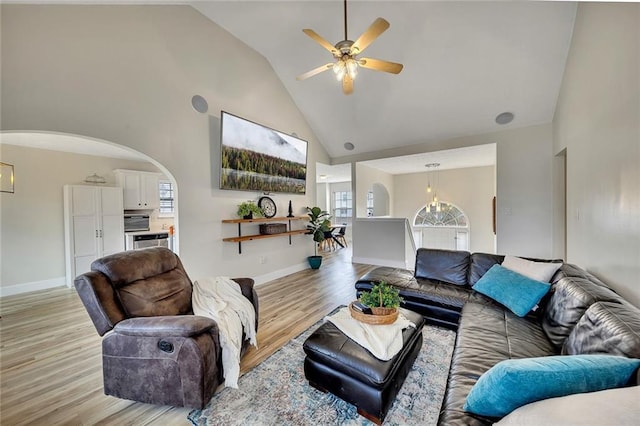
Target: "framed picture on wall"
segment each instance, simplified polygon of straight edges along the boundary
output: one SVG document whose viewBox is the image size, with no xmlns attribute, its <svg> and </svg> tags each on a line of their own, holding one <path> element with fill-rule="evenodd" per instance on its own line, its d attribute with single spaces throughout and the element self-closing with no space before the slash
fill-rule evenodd
<svg viewBox="0 0 640 426">
<path fill-rule="evenodd" d="M 0 163 L 0 192 L 14 193 L 14 166 L 10 164 L 4 163 Z"/>
</svg>

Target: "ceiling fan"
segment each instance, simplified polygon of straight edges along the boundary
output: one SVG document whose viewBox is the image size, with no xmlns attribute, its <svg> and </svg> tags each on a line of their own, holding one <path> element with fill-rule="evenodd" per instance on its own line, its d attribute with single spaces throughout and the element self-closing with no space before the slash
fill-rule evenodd
<svg viewBox="0 0 640 426">
<path fill-rule="evenodd" d="M 371 58 L 357 58 L 373 41 L 389 28 L 390 24 L 384 18 L 377 18 L 369 27 L 355 42 L 348 39 L 347 34 L 347 0 L 344 0 L 344 40 L 340 41 L 333 46 L 325 39 L 310 29 L 302 29 L 305 33 L 333 55 L 336 61 L 321 66 L 298 76 L 296 80 L 303 80 L 327 70 L 333 69 L 337 79 L 342 82 L 343 91 L 346 95 L 353 93 L 353 81 L 357 74 L 358 67 L 395 74 L 399 74 L 403 68 L 402 64 Z"/>
</svg>

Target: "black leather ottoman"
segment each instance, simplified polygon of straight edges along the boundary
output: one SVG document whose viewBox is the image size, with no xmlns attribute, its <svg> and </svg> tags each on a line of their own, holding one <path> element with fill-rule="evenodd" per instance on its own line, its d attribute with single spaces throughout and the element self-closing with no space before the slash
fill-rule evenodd
<svg viewBox="0 0 640 426">
<path fill-rule="evenodd" d="M 389 361 L 382 361 L 376 358 L 368 351 L 343 334 L 336 326 L 329 322 L 324 323 L 306 340 L 303 347 L 306 354 L 304 366 L 305 376 L 312 386 L 322 391 L 327 391 L 356 406 L 359 414 L 378 424 L 381 424 L 405 379 L 422 346 L 422 329 L 425 321 L 422 315 L 401 308 L 401 313 L 417 326 L 414 330 L 411 326 L 403 331 L 403 347 L 399 353 Z"/>
</svg>

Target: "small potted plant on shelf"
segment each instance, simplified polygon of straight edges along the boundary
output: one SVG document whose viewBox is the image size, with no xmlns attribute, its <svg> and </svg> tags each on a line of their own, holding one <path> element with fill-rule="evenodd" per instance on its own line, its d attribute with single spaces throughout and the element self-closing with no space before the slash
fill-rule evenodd
<svg viewBox="0 0 640 426">
<path fill-rule="evenodd" d="M 242 203 L 238 205 L 237 215 L 244 219 L 253 219 L 255 214 L 257 216 L 262 216 L 263 214 L 262 210 L 252 201 L 250 200 Z"/>
<path fill-rule="evenodd" d="M 376 283 L 369 292 L 362 292 L 359 298 L 359 301 L 370 308 L 374 315 L 389 315 L 395 313 L 400 305 L 402 299 L 399 295 L 399 290 L 383 281 Z"/>
<path fill-rule="evenodd" d="M 309 218 L 309 222 L 306 227 L 308 231 L 307 233 L 311 235 L 315 243 L 314 248 L 315 256 L 309 256 L 308 259 L 309 264 L 312 269 L 318 269 L 322 262 L 322 256 L 317 255 L 317 247 L 325 238 L 324 236 L 326 232 L 330 231 L 330 216 L 327 212 L 322 210 L 319 207 L 307 208 Z"/>
</svg>

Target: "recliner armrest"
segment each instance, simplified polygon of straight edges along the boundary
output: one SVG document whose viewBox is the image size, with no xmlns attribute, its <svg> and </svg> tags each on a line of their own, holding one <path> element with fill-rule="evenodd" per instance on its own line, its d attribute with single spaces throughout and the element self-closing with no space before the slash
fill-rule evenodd
<svg viewBox="0 0 640 426">
<path fill-rule="evenodd" d="M 257 332 L 258 326 L 258 315 L 259 307 L 258 296 L 256 292 L 254 287 L 255 281 L 251 278 L 232 278 L 232 280 L 239 284 L 242 294 L 249 300 L 250 300 L 254 307 L 256 315 L 255 316 L 255 326 Z"/>
<path fill-rule="evenodd" d="M 187 315 L 171 316 L 139 317 L 124 320 L 115 325 L 114 332 L 124 335 L 134 336 L 157 337 L 189 337 L 198 335 L 209 331 L 215 328 L 217 334 L 217 323 L 212 319 L 203 316 Z"/>
</svg>

